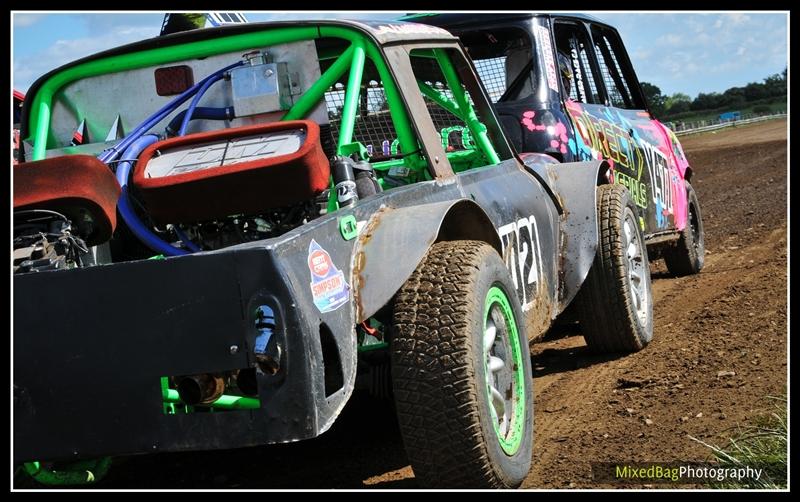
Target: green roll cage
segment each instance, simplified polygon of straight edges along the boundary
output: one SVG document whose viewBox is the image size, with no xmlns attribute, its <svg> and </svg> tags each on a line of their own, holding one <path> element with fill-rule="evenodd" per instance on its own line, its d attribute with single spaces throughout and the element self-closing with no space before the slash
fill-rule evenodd
<svg viewBox="0 0 800 502">
<path fill-rule="evenodd" d="M 61 88 L 77 80 L 95 76 L 259 47 L 330 37 L 349 41 L 349 47 L 328 57 L 335 60 L 313 85 L 305 92 L 283 116 L 281 120 L 301 119 L 308 115 L 331 87 L 349 70 L 336 151 L 338 155 L 358 155 L 363 159 L 367 158 L 366 148 L 361 144 L 352 141 L 366 59 L 373 63 L 381 80 L 401 151 L 409 153 L 402 158 L 376 162 L 372 165 L 379 174 L 397 166 L 403 166 L 417 173 L 421 179 L 432 179 L 427 160 L 420 153 L 420 147 L 401 95 L 379 48 L 371 38 L 356 29 L 336 26 L 306 27 L 284 27 L 146 50 L 137 53 L 117 55 L 83 63 L 55 74 L 42 84 L 32 101 L 30 123 L 31 135 L 25 140 L 33 144 L 32 161 L 45 158 L 48 142 L 52 143 L 49 131 L 54 97 Z M 414 49 L 414 57 L 428 57 L 436 60 L 453 95 L 452 99 L 433 87 L 418 80 L 419 88 L 423 95 L 454 115 L 465 124 L 476 150 L 446 153 L 457 172 L 471 166 L 497 164 L 500 160 L 487 134 L 485 126 L 478 119 L 471 102 L 445 49 Z M 338 207 L 335 190 L 330 190 L 328 212 L 335 211 Z"/>
</svg>

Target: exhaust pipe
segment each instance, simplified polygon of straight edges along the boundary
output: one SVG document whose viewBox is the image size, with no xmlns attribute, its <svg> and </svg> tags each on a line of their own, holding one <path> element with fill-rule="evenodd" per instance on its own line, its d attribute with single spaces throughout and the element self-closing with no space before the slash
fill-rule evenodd
<svg viewBox="0 0 800 502">
<path fill-rule="evenodd" d="M 221 375 L 203 374 L 180 377 L 177 380 L 177 389 L 180 399 L 185 403 L 189 405 L 209 404 L 215 401 L 224 393 L 225 387 L 225 381 Z"/>
<path fill-rule="evenodd" d="M 236 385 L 243 394 L 247 396 L 258 396 L 258 385 L 255 368 L 248 368 L 237 371 L 235 378 Z"/>
</svg>

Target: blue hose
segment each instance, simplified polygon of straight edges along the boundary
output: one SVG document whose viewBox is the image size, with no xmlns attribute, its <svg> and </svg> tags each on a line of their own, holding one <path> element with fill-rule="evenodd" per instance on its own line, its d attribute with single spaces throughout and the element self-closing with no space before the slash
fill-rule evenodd
<svg viewBox="0 0 800 502">
<path fill-rule="evenodd" d="M 197 83 L 182 93 L 151 116 L 113 147 L 101 153 L 97 158 L 105 163 L 109 163 L 113 161 L 133 143 L 187 100 L 198 92 L 198 90 L 211 81 L 215 81 L 223 76 L 225 72 L 245 63 L 240 61 L 216 72 Z"/>
<path fill-rule="evenodd" d="M 193 252 L 200 252 L 202 249 L 191 241 L 189 237 L 177 226 L 173 225 L 173 229 L 176 234 L 186 248 Z"/>
<path fill-rule="evenodd" d="M 200 108 L 195 107 L 202 94 L 215 82 L 222 78 L 227 71 L 245 63 L 240 61 L 216 72 L 189 88 L 152 115 L 114 146 L 98 155 L 98 159 L 107 164 L 122 156 L 116 171 L 116 176 L 121 188 L 121 194 L 118 203 L 118 208 L 123 219 L 137 238 L 154 251 L 170 256 L 187 255 L 187 251 L 175 247 L 164 241 L 147 227 L 139 218 L 131 205 L 128 190 L 128 180 L 133 164 L 144 149 L 160 139 L 156 134 L 143 135 L 192 96 L 197 95 L 183 115 L 182 135 L 188 122 Z M 202 251 L 177 227 L 173 227 L 176 233 L 186 247 L 193 252 Z M 227 118 L 228 109 L 233 116 L 233 108 L 215 109 L 202 109 L 214 118 L 218 116 L 222 119 Z M 172 119 L 170 126 L 176 121 Z M 196 118 L 202 118 L 201 113 Z"/>
<path fill-rule="evenodd" d="M 124 152 L 117 168 L 116 176 L 122 190 L 118 204 L 118 208 L 123 219 L 135 236 L 151 249 L 168 256 L 176 256 L 190 254 L 186 251 L 175 247 L 164 241 L 150 230 L 138 217 L 131 206 L 128 191 L 128 180 L 133 164 L 144 149 L 159 140 L 158 136 L 151 134 L 135 139 Z"/>
<path fill-rule="evenodd" d="M 192 118 L 200 100 L 211 85 L 222 79 L 223 74 L 214 74 L 211 79 L 207 80 L 198 91 L 192 100 L 183 119 L 181 126 L 177 136 L 181 136 L 185 135 L 189 122 Z"/>
<path fill-rule="evenodd" d="M 196 107 L 191 116 L 191 120 L 229 120 L 235 118 L 235 112 L 233 107 L 220 108 L 206 107 Z M 177 114 L 170 121 L 166 129 L 167 133 L 171 135 L 175 135 L 179 129 L 182 122 L 188 111 L 189 110 L 183 110 Z"/>
<path fill-rule="evenodd" d="M 178 256 L 188 254 L 188 252 L 165 242 L 142 222 L 132 208 L 128 191 L 128 182 L 133 164 L 138 159 L 140 152 L 160 139 L 154 134 L 143 135 L 161 121 L 192 96 L 196 95 L 189 108 L 184 113 L 181 135 L 197 109 L 197 104 L 205 91 L 215 82 L 221 79 L 228 70 L 244 64 L 241 60 L 213 73 L 183 92 L 139 125 L 117 144 L 100 154 L 97 158 L 107 164 L 122 156 L 116 173 L 122 191 L 117 206 L 123 219 L 136 237 L 152 250 L 170 256 Z M 193 252 L 197 252 L 201 249 L 189 239 L 179 228 L 174 227 L 179 239 Z M 221 112 L 214 111 L 213 114 L 221 113 L 226 116 L 228 110 L 222 107 Z"/>
</svg>

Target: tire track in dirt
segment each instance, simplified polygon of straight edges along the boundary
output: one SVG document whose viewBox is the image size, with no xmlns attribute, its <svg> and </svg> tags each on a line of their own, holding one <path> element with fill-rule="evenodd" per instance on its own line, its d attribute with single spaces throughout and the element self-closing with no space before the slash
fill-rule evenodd
<svg viewBox="0 0 800 502">
<path fill-rule="evenodd" d="M 753 246 L 738 256 L 728 253 L 708 261 L 708 271 L 695 278 L 656 281 L 662 292 L 657 293 L 654 342 L 644 352 L 566 372 L 537 395 L 535 464 L 524 487 L 597 487 L 591 477 L 590 461 L 675 461 L 704 460 L 708 454 L 704 447 L 689 439 L 689 435 L 711 442 L 723 443 L 734 424 L 747 422 L 769 405 L 762 396 L 780 394 L 785 383 L 785 305 L 771 303 L 771 294 L 754 295 L 756 286 L 770 281 L 780 287 L 770 293 L 786 297 L 785 285 L 782 289 L 773 270 L 786 266 L 782 258 L 763 260 L 764 256 L 781 253 L 786 244 L 784 226 L 769 234 L 764 244 Z M 581 365 L 583 346 L 580 336 L 544 343 L 534 359 L 546 359 L 554 344 L 566 345 L 568 352 L 563 357 L 578 359 L 573 365 Z M 735 371 L 732 377 L 719 377 L 719 372 Z M 675 310 L 686 313 L 683 317 L 674 317 Z"/>
<path fill-rule="evenodd" d="M 742 128 L 717 134 L 714 149 L 706 148 L 700 136 L 684 143 L 695 170 L 695 185 L 701 201 L 709 251 L 704 270 L 697 276 L 670 279 L 662 262 L 653 263 L 655 335 L 650 347 L 639 353 L 607 361 L 586 354 L 584 343 L 576 330 L 563 332 L 533 347 L 536 400 L 534 465 L 523 486 L 531 488 L 597 487 L 591 476 L 592 461 L 683 461 L 708 459 L 708 451 L 688 436 L 723 445 L 738 424 L 747 423 L 772 405 L 763 397 L 784 393 L 786 382 L 786 121 L 775 121 L 765 130 Z M 557 368 L 551 373 L 541 368 Z"/>
</svg>

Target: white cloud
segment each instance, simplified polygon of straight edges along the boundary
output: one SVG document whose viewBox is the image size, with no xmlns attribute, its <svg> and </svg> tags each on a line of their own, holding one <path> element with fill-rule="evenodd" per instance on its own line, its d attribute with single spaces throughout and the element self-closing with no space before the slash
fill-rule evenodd
<svg viewBox="0 0 800 502">
<path fill-rule="evenodd" d="M 676 47 L 680 46 L 684 44 L 684 38 L 676 34 L 670 33 L 657 38 L 656 43 L 659 45 L 663 45 Z"/>
<path fill-rule="evenodd" d="M 133 26 L 120 26 L 103 35 L 67 40 L 58 40 L 49 47 L 27 58 L 23 61 L 15 60 L 13 67 L 13 80 L 15 89 L 24 91 L 40 76 L 67 63 L 98 52 L 129 43 L 157 36 L 160 30 L 160 26 L 151 27 Z"/>
<path fill-rule="evenodd" d="M 634 61 L 647 61 L 651 57 L 652 51 L 648 49 L 639 48 L 634 51 L 631 56 Z"/>
<path fill-rule="evenodd" d="M 690 17 L 686 23 L 689 27 L 691 27 L 694 32 L 699 34 L 705 32 L 706 24 L 705 20 L 697 19 L 694 17 Z"/>
<path fill-rule="evenodd" d="M 41 14 L 29 14 L 13 13 L 13 23 L 14 27 L 27 27 L 31 26 L 37 22 L 45 16 Z"/>
<path fill-rule="evenodd" d="M 746 23 L 750 21 L 750 16 L 745 14 L 739 13 L 731 13 L 725 15 L 735 27 L 736 26 Z"/>
<path fill-rule="evenodd" d="M 683 92 L 694 96 L 699 92 L 721 92 L 730 87 L 744 85 L 748 82 L 759 81 L 770 74 L 782 71 L 787 64 L 787 43 L 788 15 L 749 13 L 678 14 L 673 19 L 663 15 L 639 14 L 618 14 L 610 22 L 617 25 L 621 19 L 628 20 L 633 28 L 621 34 L 630 53 L 640 79 L 656 84 L 666 93 Z M 650 52 L 648 61 L 643 59 L 647 52 Z"/>
<path fill-rule="evenodd" d="M 159 13 L 143 14 L 101 14 L 91 13 L 80 15 L 80 22 L 84 24 L 89 33 L 100 35 L 116 30 L 120 27 L 135 28 L 133 27 L 143 28 L 156 26 L 160 26 L 163 20 L 164 14 Z"/>
</svg>

